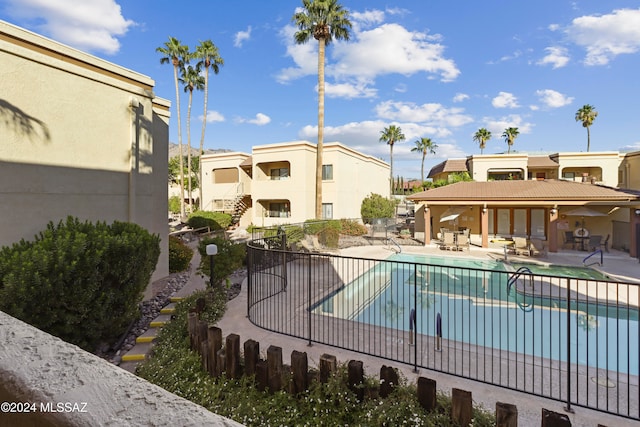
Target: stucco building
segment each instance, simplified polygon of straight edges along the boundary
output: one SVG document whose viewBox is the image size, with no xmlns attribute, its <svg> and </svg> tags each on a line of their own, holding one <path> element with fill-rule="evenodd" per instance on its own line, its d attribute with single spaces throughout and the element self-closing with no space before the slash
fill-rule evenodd
<svg viewBox="0 0 640 427">
<path fill-rule="evenodd" d="M 316 145 L 305 140 L 292 142 L 254 146 L 251 154 L 237 152 L 203 155 L 201 165 L 203 172 L 203 210 L 230 212 L 236 216 L 241 226 L 253 225 L 262 226 L 301 222 L 315 217 L 315 177 Z M 324 143 L 323 164 L 322 218 L 359 218 L 362 200 L 372 193 L 380 194 L 388 188 L 389 165 L 379 159 L 363 154 L 337 142 Z"/>
<path fill-rule="evenodd" d="M 57 222 L 71 215 L 83 220 L 111 222 L 115 220 L 133 222 L 161 237 L 161 255 L 153 277 L 158 278 L 168 275 L 167 168 L 169 101 L 156 97 L 153 93 L 154 81 L 148 77 L 56 42 L 0 20 L 0 61 L 2 72 L 0 96 L 0 246 L 9 245 L 23 238 L 30 240 L 51 221 Z"/>
</svg>

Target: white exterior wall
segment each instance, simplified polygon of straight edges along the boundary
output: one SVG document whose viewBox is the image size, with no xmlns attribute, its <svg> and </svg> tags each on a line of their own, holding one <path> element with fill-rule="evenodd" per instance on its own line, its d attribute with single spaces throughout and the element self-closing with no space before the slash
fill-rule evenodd
<svg viewBox="0 0 640 427">
<path fill-rule="evenodd" d="M 5 246 L 24 238 L 30 240 L 51 221 L 57 222 L 71 215 L 83 220 L 112 222 L 116 220 L 134 222 L 161 237 L 161 255 L 153 278 L 159 278 L 168 275 L 167 165 L 169 101 L 153 97 L 153 80 L 147 77 L 0 21 L 0 62 L 2 69 L 0 102 L 0 245 Z M 131 108 L 132 99 L 136 99 L 139 107 Z"/>
</svg>

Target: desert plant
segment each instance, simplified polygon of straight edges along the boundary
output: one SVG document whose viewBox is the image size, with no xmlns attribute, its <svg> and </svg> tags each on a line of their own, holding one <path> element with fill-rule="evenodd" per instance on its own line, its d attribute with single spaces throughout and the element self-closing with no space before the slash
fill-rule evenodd
<svg viewBox="0 0 640 427">
<path fill-rule="evenodd" d="M 368 234 L 368 229 L 362 224 L 356 221 L 347 219 L 341 219 L 341 234 L 352 236 L 360 236 Z"/>
</svg>

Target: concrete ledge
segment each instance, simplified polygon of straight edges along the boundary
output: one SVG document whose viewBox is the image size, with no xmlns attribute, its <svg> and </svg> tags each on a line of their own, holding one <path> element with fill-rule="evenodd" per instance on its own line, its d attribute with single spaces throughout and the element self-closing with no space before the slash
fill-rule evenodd
<svg viewBox="0 0 640 427">
<path fill-rule="evenodd" d="M 33 327 L 0 311 L 0 402 L 13 402 L 13 410 L 28 409 L 31 413 L 8 413 L 6 403 L 0 414 L 0 426 L 56 426 L 60 425 L 71 426 L 103 425 L 108 426 L 137 425 L 155 426 L 168 425 L 195 426 L 240 426 L 240 424 L 215 414 L 198 405 L 177 396 L 130 373 L 96 356 Z"/>
</svg>

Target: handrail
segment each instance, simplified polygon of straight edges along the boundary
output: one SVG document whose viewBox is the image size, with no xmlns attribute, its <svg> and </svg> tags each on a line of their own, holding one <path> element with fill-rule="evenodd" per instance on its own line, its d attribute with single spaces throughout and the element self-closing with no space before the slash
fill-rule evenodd
<svg viewBox="0 0 640 427">
<path fill-rule="evenodd" d="M 588 256 L 584 258 L 582 262 L 584 266 L 588 266 L 599 263 L 597 261 L 588 265 L 586 263 L 587 260 L 593 256 L 599 253 L 600 253 L 600 260 L 599 265 L 602 266 L 603 264 L 603 252 L 601 249 L 597 249 L 592 253 L 588 255 Z"/>
<path fill-rule="evenodd" d="M 401 253 L 402 251 L 402 249 L 398 242 L 393 239 L 392 237 L 388 237 L 387 239 L 387 243 L 390 242 L 394 244 L 398 247 L 398 251 L 395 253 Z"/>
<path fill-rule="evenodd" d="M 512 274 L 508 281 L 507 286 L 507 292 L 509 296 L 510 294 L 511 288 L 512 286 L 520 276 L 524 273 L 531 275 L 533 274 L 529 268 L 525 266 L 521 266 L 523 267 L 518 268 L 518 270 Z"/>
</svg>

